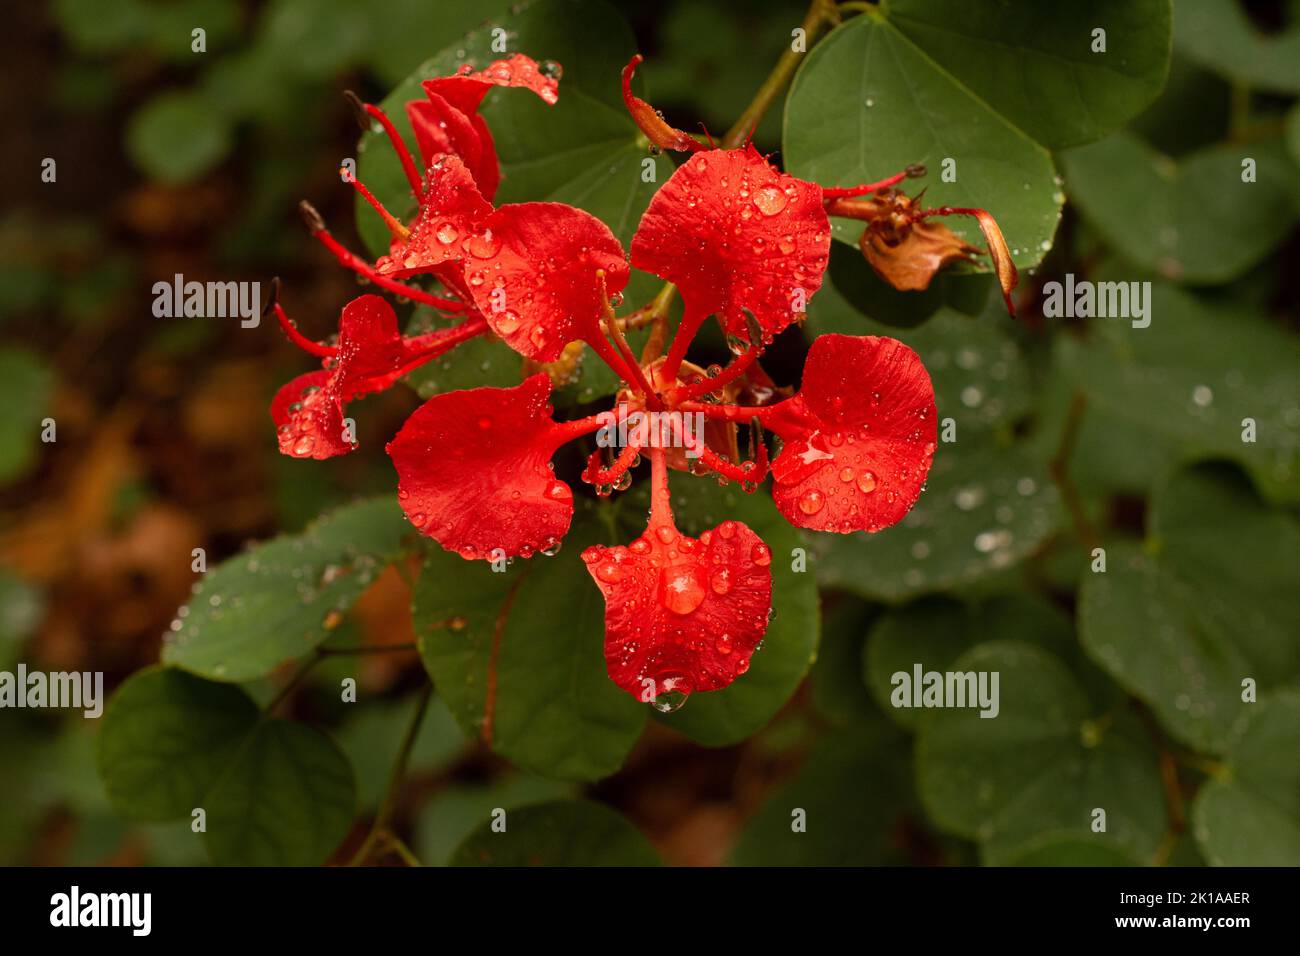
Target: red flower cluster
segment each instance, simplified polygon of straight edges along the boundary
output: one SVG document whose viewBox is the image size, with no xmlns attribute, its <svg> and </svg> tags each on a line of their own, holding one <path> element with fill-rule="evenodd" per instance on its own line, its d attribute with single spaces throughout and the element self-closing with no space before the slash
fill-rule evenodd
<svg viewBox="0 0 1300 956">
<path fill-rule="evenodd" d="M 581 555 L 606 601 L 606 662 L 615 684 L 646 702 L 725 687 L 745 671 L 767 627 L 771 606 L 771 551 L 749 527 L 731 519 L 693 539 L 677 530 L 670 505 L 668 471 L 675 467 L 738 481 L 750 492 L 772 471 L 776 507 L 794 526 L 832 532 L 876 531 L 900 520 L 919 497 L 936 445 L 936 413 L 930 377 L 913 351 L 891 338 L 819 336 L 808 353 L 800 390 L 785 398 L 756 363 L 766 344 L 803 315 L 829 264 L 829 215 L 861 195 L 882 206 L 904 174 L 860 187 L 829 189 L 783 174 L 750 147 L 717 150 L 670 126 L 629 88 L 638 57 L 624 70 L 624 96 L 632 116 L 655 146 L 693 153 L 653 197 L 631 242 L 630 265 L 672 282 L 683 299 L 684 315 L 665 356 L 666 311 L 661 302 L 619 318 L 614 308 L 629 277 L 629 259 L 611 230 L 586 212 L 558 203 L 491 204 L 500 176 L 492 138 L 477 109 L 490 85 L 525 87 L 554 104 L 559 68 L 520 56 L 424 83 L 427 100 L 407 105 L 423 164 L 423 176 L 387 117 L 373 105 L 357 106 L 389 132 L 420 207 L 411 223 L 403 225 L 357 184 L 393 234 L 389 253 L 371 265 L 339 246 L 308 206 L 309 228 L 342 262 L 389 291 L 463 317 L 459 324 L 422 336 L 401 336 L 392 309 L 376 295 L 361 296 L 344 308 L 335 346 L 305 340 L 275 305 L 286 334 L 325 365 L 283 387 L 271 407 L 284 454 L 322 459 L 356 447 L 341 416 L 350 399 L 388 387 L 408 371 L 475 335 L 491 333 L 533 363 L 552 363 L 584 342 L 624 381 L 617 400 L 625 413 L 701 415 L 709 422 L 695 456 L 638 429 L 612 461 L 594 452 L 582 477 L 601 493 L 626 486 L 642 453 L 651 460 L 652 504 L 645 533 L 626 545 L 591 547 Z M 513 388 L 477 388 L 437 395 L 416 410 L 386 448 L 398 472 L 400 504 L 419 531 L 468 559 L 496 560 L 556 553 L 573 517 L 573 490 L 553 472 L 552 457 L 562 445 L 603 428 L 606 415 L 559 423 L 549 402 L 553 379 L 540 371 Z M 721 322 L 736 353 L 728 368 L 702 370 L 685 359 L 691 340 L 709 315 Z M 645 354 L 635 356 L 622 333 L 646 314 L 657 324 Z M 437 279 L 445 298 L 404 283 L 413 276 Z M 738 453 L 738 426 L 749 426 L 748 461 Z M 781 438 L 780 452 L 769 463 L 765 432 Z M 924 218 L 895 221 L 896 233 Z"/>
</svg>

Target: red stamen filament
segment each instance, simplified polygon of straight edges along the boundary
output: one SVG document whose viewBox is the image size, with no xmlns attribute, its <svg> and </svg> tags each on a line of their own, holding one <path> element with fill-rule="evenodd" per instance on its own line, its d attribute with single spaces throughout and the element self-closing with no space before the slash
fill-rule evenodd
<svg viewBox="0 0 1300 956">
<path fill-rule="evenodd" d="M 419 200 L 423 193 L 422 181 L 417 168 L 405 142 L 383 110 L 371 104 L 364 104 L 365 111 L 380 123 L 400 160 L 405 174 L 415 198 Z"/>
<path fill-rule="evenodd" d="M 337 353 L 337 347 L 333 347 L 314 342 L 303 335 L 289 319 L 278 301 L 273 307 L 280 325 L 291 342 L 310 354 L 324 358 L 331 357 Z"/>
<path fill-rule="evenodd" d="M 606 468 L 600 468 L 593 466 L 600 458 L 600 451 L 594 452 L 589 461 L 587 471 L 584 477 L 589 483 L 596 485 L 613 485 L 633 465 L 641 451 L 640 446 L 630 443 L 622 449 L 614 462 Z"/>
<path fill-rule="evenodd" d="M 442 298 L 396 281 L 378 273 L 373 266 L 350 251 L 340 243 L 327 230 L 323 229 L 313 230 L 313 234 L 335 257 L 341 264 L 363 276 L 382 288 L 415 302 L 448 312 L 462 312 L 466 310 L 466 304 L 458 301 Z"/>
<path fill-rule="evenodd" d="M 910 166 L 906 169 L 877 182 L 848 187 L 823 187 L 823 201 L 867 195 L 892 187 L 907 178 L 914 178 L 924 174 L 924 167 Z"/>
<path fill-rule="evenodd" d="M 395 237 L 404 241 L 409 238 L 410 231 L 388 211 L 376 197 L 361 183 L 352 175 L 348 175 L 346 179 L 369 205 L 381 216 L 390 232 Z"/>
<path fill-rule="evenodd" d="M 753 342 L 747 350 L 734 360 L 730 365 L 717 375 L 689 385 L 681 386 L 673 390 L 669 397 L 670 401 L 674 403 L 693 400 L 704 395 L 715 393 L 740 376 L 755 362 L 762 350 L 761 344 Z"/>
</svg>

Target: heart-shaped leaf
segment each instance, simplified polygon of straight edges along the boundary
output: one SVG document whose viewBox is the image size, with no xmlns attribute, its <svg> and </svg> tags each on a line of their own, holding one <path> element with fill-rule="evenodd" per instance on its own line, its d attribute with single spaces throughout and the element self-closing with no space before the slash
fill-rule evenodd
<svg viewBox="0 0 1300 956">
<path fill-rule="evenodd" d="M 204 840 L 215 864 L 303 866 L 321 864 L 344 838 L 357 808 L 352 768 L 333 740 L 304 725 L 264 717 L 242 689 L 202 680 L 170 668 L 152 667 L 134 674 L 117 690 L 106 709 L 98 741 L 98 765 L 109 796 L 116 810 L 133 819 L 156 821 L 191 818 L 195 809 L 205 811 Z"/>
</svg>

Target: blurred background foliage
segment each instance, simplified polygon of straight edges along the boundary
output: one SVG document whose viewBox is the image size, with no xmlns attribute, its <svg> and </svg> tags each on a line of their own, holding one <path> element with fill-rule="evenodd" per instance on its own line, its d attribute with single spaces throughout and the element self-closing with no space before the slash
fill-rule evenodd
<svg viewBox="0 0 1300 956">
<path fill-rule="evenodd" d="M 920 352 L 960 441 L 940 447 L 925 496 L 903 524 L 875 536 L 808 536 L 809 583 L 790 580 L 784 629 L 759 656 L 731 725 L 701 697 L 665 721 L 620 712 L 592 764 L 552 775 L 526 737 L 493 751 L 479 743 L 453 691 L 427 708 L 394 824 L 422 862 L 653 862 L 688 864 L 1300 863 L 1300 622 L 1296 608 L 1300 355 L 1293 276 L 1300 258 L 1300 2 L 1179 0 L 1168 80 L 1158 98 L 1118 132 L 1087 145 L 1051 142 L 1049 210 L 1065 204 L 1059 225 L 1034 208 L 1023 250 L 1019 320 L 1008 321 L 983 274 L 946 274 L 925 294 L 887 290 L 849 245 L 840 245 L 804 328 L 781 337 L 765 364 L 781 384 L 795 383 L 808 340 L 822 332 L 895 335 Z M 0 669 L 105 670 L 110 688 L 159 659 L 160 641 L 192 594 L 191 549 L 204 547 L 212 566 L 256 540 L 300 534 L 309 548 L 342 546 L 309 521 L 361 496 L 392 495 L 391 463 L 376 449 L 320 464 L 280 458 L 266 411 L 271 393 L 305 364 L 274 328 L 151 315 L 149 286 L 167 278 L 284 280 L 286 305 L 310 336 L 324 338 L 357 285 L 304 235 L 294 206 L 307 196 L 354 249 L 362 246 L 337 164 L 358 151 L 344 88 L 377 103 L 434 54 L 463 59 L 462 36 L 508 6 L 493 0 L 56 0 L 10 10 L 4 39 L 6 176 L 0 228 Z M 0 713 L 0 862 L 186 864 L 210 859 L 186 823 L 133 823 L 109 800 L 94 760 L 96 723 L 53 711 Z M 805 11 L 799 0 L 617 2 L 640 51 L 648 98 L 681 128 L 725 132 L 762 82 Z M 375 809 L 425 675 L 415 653 L 328 657 L 291 701 L 293 717 L 329 730 L 353 770 L 360 808 Z M 413 621 L 408 567 L 377 560 L 364 592 L 339 599 L 351 612 L 319 622 L 324 647 L 409 645 L 421 622 L 449 615 L 436 549 L 427 554 Z M 888 675 L 920 659 L 928 669 L 999 669 L 1004 711 L 996 721 L 890 708 Z M 1042 318 L 1042 284 L 1065 276 L 1155 282 L 1152 326 Z M 434 363 L 410 384 L 353 406 L 360 435 L 391 435 L 424 394 L 516 375 L 513 359 L 485 347 L 470 374 Z M 731 490 L 699 492 L 686 524 L 738 509 L 758 528 L 771 506 Z M 547 138 L 510 142 L 511 105 L 494 97 L 488 107 L 509 181 L 511 158 Z M 754 134 L 757 147 L 781 160 L 792 133 L 779 101 Z M 845 108 L 803 75 L 791 95 L 818 116 Z M 636 498 L 589 518 L 592 536 L 635 524 Z M 492 808 L 527 807 L 505 844 L 481 833 Z M 242 692 L 264 705 L 293 669 L 251 674 Z M 1255 189 L 1226 188 L 1247 154 L 1261 166 Z M 586 404 L 613 386 L 593 376 L 567 400 Z M 1086 826 L 1094 806 L 1109 809 L 1108 834 L 1093 840 Z M 620 36 L 581 33 L 575 38 L 623 56 Z M 335 688 L 356 676 L 364 704 L 340 705 Z M 431 641 L 423 663 L 436 677 L 449 650 Z M 1240 703 L 1240 676 L 1259 680 L 1260 703 Z M 1106 576 L 1087 569 L 1098 543 L 1109 552 Z M 57 159 L 57 184 L 38 181 L 43 158 Z M 791 833 L 792 807 L 807 811 L 808 833 Z M 1259 422 L 1255 444 L 1238 440 L 1245 417 Z M 358 823 L 337 858 L 346 859 L 365 831 Z M 206 30 L 206 53 L 191 52 L 193 27 Z M 45 418 L 57 422 L 57 443 L 40 441 Z"/>
</svg>

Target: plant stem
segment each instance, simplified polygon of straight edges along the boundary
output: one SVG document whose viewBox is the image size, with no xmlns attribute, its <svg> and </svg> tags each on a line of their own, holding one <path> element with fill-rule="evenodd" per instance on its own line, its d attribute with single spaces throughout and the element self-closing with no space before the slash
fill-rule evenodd
<svg viewBox="0 0 1300 956">
<path fill-rule="evenodd" d="M 722 149 L 733 149 L 747 142 L 767 111 L 791 79 L 803 53 L 790 48 L 784 51 L 778 62 L 734 125 L 725 135 L 720 145 Z M 833 0 L 812 0 L 801 26 L 806 44 L 811 45 L 826 24 L 839 22 L 839 12 Z"/>
<path fill-rule="evenodd" d="M 312 669 L 327 655 L 319 649 L 302 665 L 263 710 L 263 716 L 270 716 L 277 708 L 296 688 Z"/>
<path fill-rule="evenodd" d="M 387 833 L 388 825 L 395 807 L 397 793 L 405 776 L 411 753 L 424 719 L 432 693 L 432 684 L 426 684 L 421 691 L 412 719 L 405 733 L 391 771 L 386 789 L 371 827 L 365 839 L 351 860 L 348 866 L 359 866 L 367 860 L 375 845 Z"/>
</svg>

